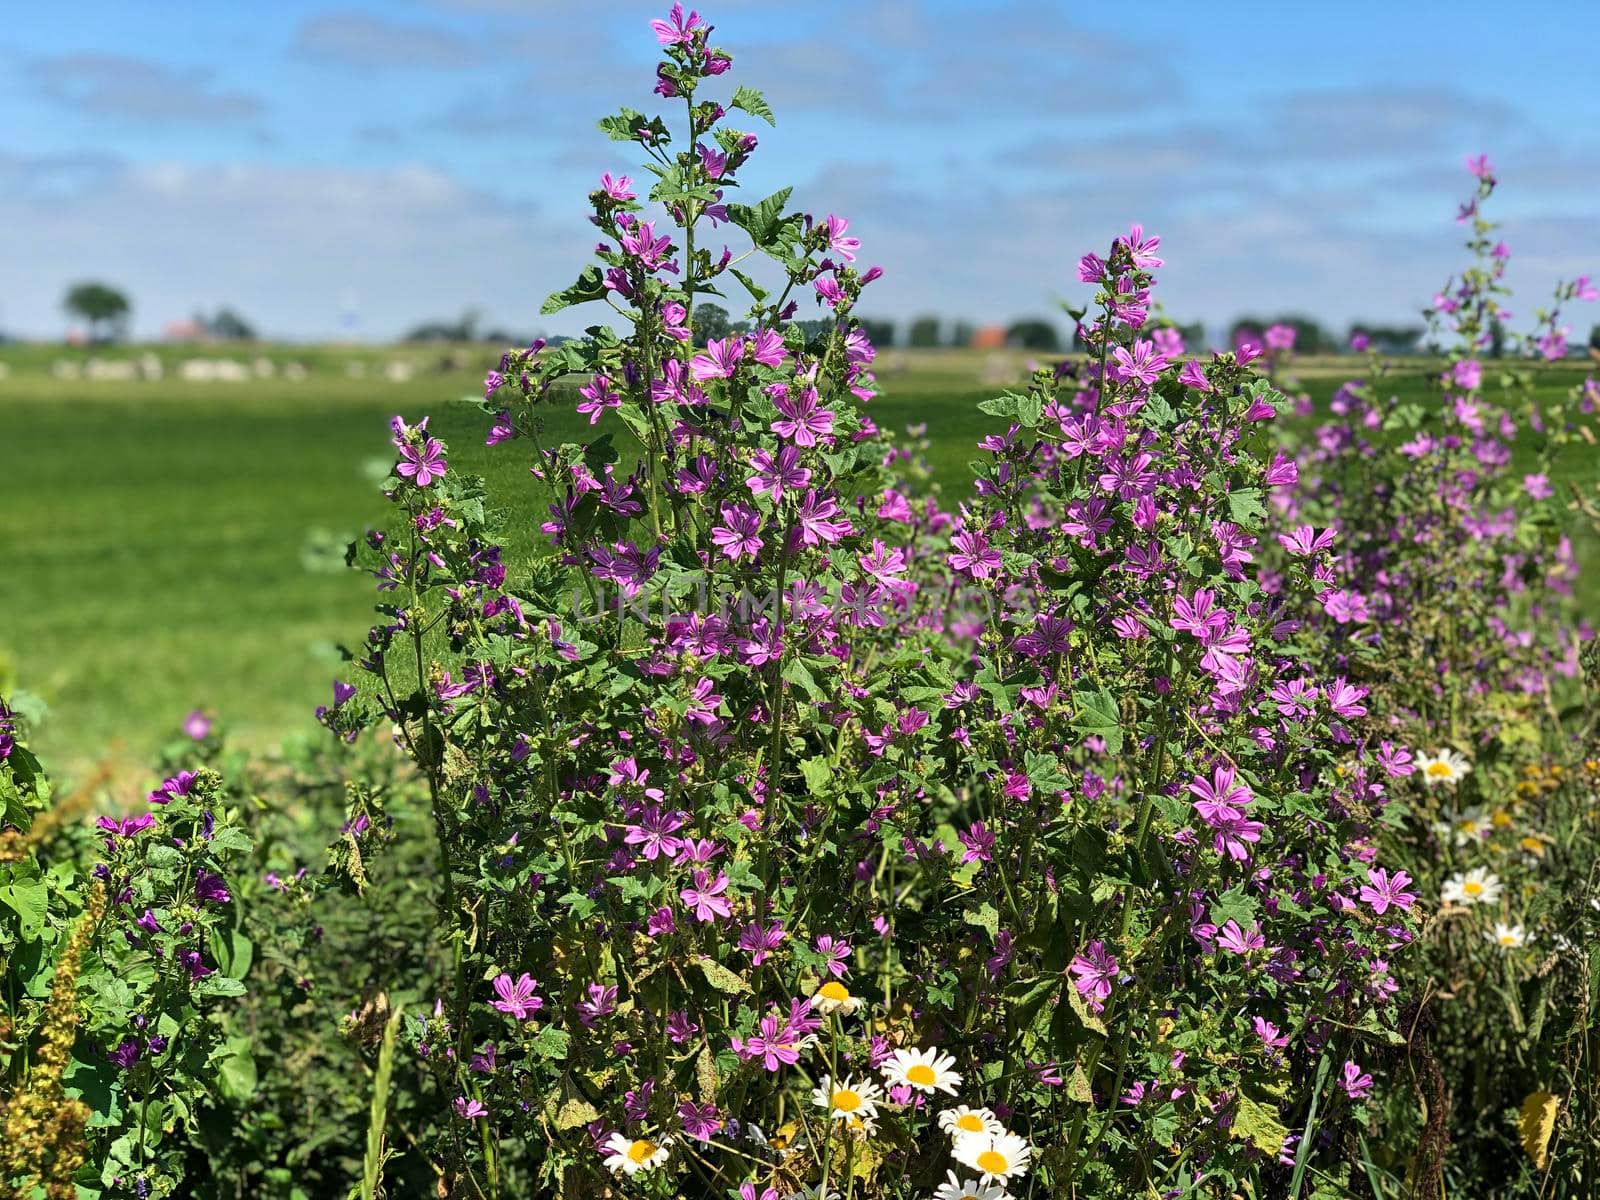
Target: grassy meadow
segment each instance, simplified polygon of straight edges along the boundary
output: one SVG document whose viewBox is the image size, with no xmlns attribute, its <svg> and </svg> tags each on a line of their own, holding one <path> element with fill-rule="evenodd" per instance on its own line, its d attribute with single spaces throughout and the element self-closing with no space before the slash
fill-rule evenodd
<svg viewBox="0 0 1600 1200">
<path fill-rule="evenodd" d="M 144 762 L 195 706 L 213 711 L 246 744 L 264 745 L 306 726 L 341 666 L 337 644 L 357 641 L 371 620 L 371 582 L 343 568 L 342 547 L 385 509 L 376 484 L 391 462 L 386 423 L 390 415 L 432 416 L 432 429 L 450 444 L 450 469 L 501 477 L 498 492 L 520 497 L 509 523 L 513 556 L 533 553 L 544 501 L 518 449 L 490 452 L 483 443 L 486 420 L 471 402 L 495 354 L 483 347 L 440 353 L 413 349 L 319 347 L 265 350 L 273 375 L 240 382 L 198 382 L 176 377 L 175 362 L 194 353 L 162 349 L 166 368 L 160 381 L 59 378 L 51 366 L 84 352 L 28 346 L 0 349 L 0 439 L 7 465 L 7 500 L 0 513 L 0 691 L 25 688 L 51 709 L 36 738 L 37 747 L 68 774 L 95 763 Z M 871 409 L 886 429 L 926 424 L 930 461 L 951 506 L 961 494 L 975 442 L 994 425 L 975 405 L 1026 369 L 1021 354 L 887 351 L 880 360 L 883 394 Z M 1302 369 L 1302 384 L 1320 401 L 1358 364 L 1347 362 Z M 1589 594 L 1599 599 L 1600 546 L 1582 544 Z M 1561 394 L 1583 376 L 1563 369 L 1549 372 L 1550 394 Z M 1570 476 L 1592 481 L 1600 470 L 1593 459 L 1566 463 Z M 1427 394 L 1421 371 L 1395 378 L 1395 389 Z M 576 433 L 582 420 L 551 415 L 556 438 Z M 304 370 L 286 379 L 283 368 L 291 360 Z M 101 357 L 130 358 L 140 352 L 116 350 Z"/>
</svg>

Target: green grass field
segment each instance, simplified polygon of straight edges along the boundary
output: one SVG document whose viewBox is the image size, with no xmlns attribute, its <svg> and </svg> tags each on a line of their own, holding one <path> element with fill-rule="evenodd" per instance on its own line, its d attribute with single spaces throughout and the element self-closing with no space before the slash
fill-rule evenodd
<svg viewBox="0 0 1600 1200">
<path fill-rule="evenodd" d="M 432 414 L 432 428 L 451 445 L 451 468 L 500 478 L 502 492 L 524 498 L 510 515 L 513 553 L 531 553 L 544 502 L 518 449 L 485 449 L 483 415 L 468 402 L 495 355 L 485 349 L 456 353 L 460 366 L 438 370 L 438 356 L 413 351 L 419 372 L 405 382 L 390 381 L 381 368 L 406 352 L 331 348 L 270 351 L 273 360 L 304 363 L 307 378 L 202 384 L 173 378 L 125 383 L 52 378 L 49 365 L 68 354 L 56 347 L 12 347 L 0 353 L 0 442 L 7 470 L 6 501 L 0 515 L 0 689 L 27 688 L 51 707 L 36 744 L 58 767 L 76 771 L 97 760 L 144 759 L 196 705 L 214 711 L 242 741 L 262 746 L 305 726 L 341 667 L 337 643 L 358 643 L 371 618 L 373 592 L 367 579 L 342 569 L 342 545 L 385 512 L 375 481 L 388 467 L 387 418 Z M 994 426 L 975 406 L 1022 370 L 1022 356 L 954 352 L 912 355 L 889 352 L 880 362 L 884 395 L 872 403 L 873 417 L 885 428 L 928 425 L 929 457 L 951 506 L 962 494 L 975 442 Z M 1599 598 L 1600 546 L 1583 543 L 1588 595 Z M 1324 399 L 1342 375 L 1307 368 L 1305 386 Z M 1551 394 L 1563 393 L 1581 376 L 1564 371 L 1551 377 Z M 558 437 L 577 434 L 581 417 L 552 423 Z M 1399 378 L 1396 388 L 1423 393 L 1419 375 Z M 1594 479 L 1593 461 L 1568 466 Z"/>
</svg>

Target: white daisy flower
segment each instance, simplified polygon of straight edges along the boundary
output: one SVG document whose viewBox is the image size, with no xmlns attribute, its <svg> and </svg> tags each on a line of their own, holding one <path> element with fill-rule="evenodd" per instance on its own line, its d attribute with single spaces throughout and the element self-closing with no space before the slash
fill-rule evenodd
<svg viewBox="0 0 1600 1200">
<path fill-rule="evenodd" d="M 1000 1184 L 972 1179 L 962 1181 L 952 1169 L 948 1174 L 947 1180 L 937 1188 L 931 1200 L 1011 1200 L 1010 1193 Z"/>
<path fill-rule="evenodd" d="M 803 1187 L 784 1196 L 782 1200 L 839 1200 L 839 1192 L 829 1189 L 825 1194 L 822 1190 L 822 1185 L 818 1184 L 810 1187 Z"/>
<path fill-rule="evenodd" d="M 603 1149 L 610 1152 L 605 1159 L 605 1166 L 615 1173 L 631 1176 L 643 1171 L 657 1168 L 665 1164 L 669 1156 L 671 1137 L 663 1137 L 657 1143 L 644 1139 L 632 1139 L 619 1132 L 611 1135 L 604 1144 Z"/>
<path fill-rule="evenodd" d="M 882 1089 L 872 1080 L 854 1081 L 848 1078 L 836 1084 L 827 1075 L 812 1092 L 813 1104 L 828 1111 L 831 1119 L 870 1121 L 877 1116 L 877 1104 L 883 1097 Z"/>
<path fill-rule="evenodd" d="M 997 1134 L 1005 1131 L 1003 1125 L 989 1108 L 973 1108 L 962 1105 L 941 1112 L 938 1118 L 939 1128 L 951 1137 L 967 1134 Z"/>
<path fill-rule="evenodd" d="M 955 1061 L 949 1054 L 934 1050 L 912 1049 L 895 1050 L 881 1068 L 886 1080 L 892 1084 L 908 1086 L 925 1093 L 942 1091 L 953 1096 L 964 1077 L 954 1069 Z"/>
<path fill-rule="evenodd" d="M 1443 748 L 1434 755 L 1421 755 L 1417 760 L 1417 767 L 1425 784 L 1431 788 L 1442 784 L 1454 785 L 1473 769 L 1470 762 L 1462 755 L 1450 748 Z"/>
<path fill-rule="evenodd" d="M 1526 945 L 1529 939 L 1523 926 L 1496 922 L 1492 931 L 1485 933 L 1485 937 L 1504 949 L 1516 948 Z"/>
<path fill-rule="evenodd" d="M 835 980 L 829 980 L 821 986 L 813 996 L 813 1007 L 825 1014 L 837 1012 L 845 1014 L 853 1013 L 863 1005 L 862 999 L 851 994 L 844 984 Z"/>
<path fill-rule="evenodd" d="M 1008 1132 L 992 1135 L 964 1135 L 956 1138 L 951 1153 L 957 1162 L 979 1173 L 983 1182 L 999 1182 L 1003 1184 L 1026 1174 L 1030 1164 L 1031 1148 L 1023 1138 Z"/>
<path fill-rule="evenodd" d="M 1482 866 L 1463 873 L 1458 873 L 1446 881 L 1442 888 L 1441 897 L 1446 904 L 1467 905 L 1482 903 L 1488 904 L 1496 902 L 1500 896 L 1502 886 L 1498 878 Z"/>
</svg>

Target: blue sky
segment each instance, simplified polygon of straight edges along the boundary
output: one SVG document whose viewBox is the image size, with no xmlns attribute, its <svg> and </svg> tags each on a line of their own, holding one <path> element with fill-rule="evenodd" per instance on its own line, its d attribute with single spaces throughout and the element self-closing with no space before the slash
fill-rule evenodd
<svg viewBox="0 0 1600 1200">
<path fill-rule="evenodd" d="M 886 275 L 862 311 L 902 319 L 926 310 L 983 324 L 1053 310 L 1057 299 L 1080 297 L 1072 264 L 1135 220 L 1165 237 L 1161 295 L 1174 318 L 1222 323 L 1243 312 L 1305 311 L 1341 328 L 1349 319 L 1407 320 L 1459 262 L 1453 205 L 1467 190 L 1463 156 L 1487 150 L 1502 174 L 1493 212 L 1504 220 L 1521 307 L 1530 311 L 1557 275 L 1600 269 L 1600 88 L 1594 84 L 1600 15 L 1592 3 L 1209 4 L 947 3 L 942 0 L 713 4 L 702 7 L 736 62 L 725 82 L 763 88 L 779 116 L 741 182 L 755 195 L 794 182 L 799 205 L 846 216 Z M 58 302 L 68 282 L 99 276 L 128 290 L 143 334 L 202 308 L 231 304 L 269 334 L 305 338 L 337 334 L 348 312 L 357 336 L 378 337 L 473 306 L 511 329 L 567 333 L 590 318 L 540 319 L 541 298 L 573 277 L 592 241 L 583 199 L 600 169 L 632 169 L 635 158 L 594 130 L 594 119 L 624 103 L 653 112 L 649 18 L 666 4 L 613 0 L 280 0 L 256 5 L 83 0 L 33 12 L 0 28 L 0 329 L 54 337 L 66 327 Z"/>
</svg>

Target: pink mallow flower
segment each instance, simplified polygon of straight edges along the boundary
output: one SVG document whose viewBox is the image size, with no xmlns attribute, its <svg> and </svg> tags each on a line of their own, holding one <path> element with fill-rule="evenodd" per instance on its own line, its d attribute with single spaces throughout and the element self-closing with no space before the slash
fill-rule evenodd
<svg viewBox="0 0 1600 1200">
<path fill-rule="evenodd" d="M 493 987 L 499 999 L 491 1002 L 491 1007 L 518 1020 L 527 1020 L 544 1005 L 544 1000 L 534 993 L 538 983 L 525 971 L 515 982 L 508 973 L 502 972 L 493 982 Z"/>
<path fill-rule="evenodd" d="M 1404 870 L 1396 870 L 1392 876 L 1382 868 L 1367 870 L 1368 883 L 1362 886 L 1359 893 L 1360 899 L 1371 906 L 1374 912 L 1381 915 L 1386 912 L 1391 905 L 1404 911 L 1410 909 L 1416 901 L 1416 894 L 1403 890 L 1413 880 Z"/>
</svg>

